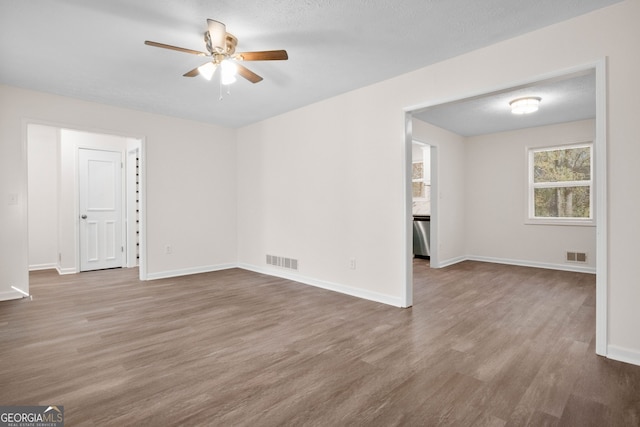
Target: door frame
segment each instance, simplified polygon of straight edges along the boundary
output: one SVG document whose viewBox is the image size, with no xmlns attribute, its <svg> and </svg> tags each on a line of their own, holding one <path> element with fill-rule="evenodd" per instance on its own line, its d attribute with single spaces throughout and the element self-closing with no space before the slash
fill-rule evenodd
<svg viewBox="0 0 640 427">
<path fill-rule="evenodd" d="M 139 141 L 140 176 L 139 188 L 140 192 L 139 201 L 139 217 L 140 221 L 139 250 L 140 256 L 138 268 L 139 268 L 139 279 L 143 281 L 147 280 L 147 272 L 146 203 L 146 136 L 142 135 L 136 135 L 130 132 L 124 132 L 107 129 L 101 129 L 89 127 L 78 126 L 73 124 L 35 119 L 27 118 L 22 120 L 23 136 L 23 151 L 27 157 L 28 131 L 29 125 L 40 125 L 55 128 L 59 131 L 63 129 L 82 132 L 114 136 L 128 138 Z M 73 255 L 76 260 L 76 267 L 75 271 L 59 271 L 60 274 L 69 274 L 78 273 L 80 269 L 79 248 L 79 238 L 78 227 L 76 227 L 76 235 L 74 239 L 76 247 Z M 78 178 L 76 172 L 74 193 L 76 199 L 74 203 L 74 213 L 77 224 L 79 216 L 78 191 Z M 75 149 L 75 161 L 77 165 L 78 148 L 86 148 L 95 149 L 95 147 L 76 146 Z M 29 235 L 28 232 L 28 220 L 26 220 L 27 226 L 27 231 L 25 245 L 28 254 Z M 126 197 L 126 184 L 123 180 L 123 197 Z M 126 161 L 127 148 L 123 150 L 123 161 Z M 25 206 L 25 217 L 28 217 L 28 206 Z M 28 169 L 29 159 L 27 158 L 25 163 L 26 164 L 25 171 Z M 28 181 L 27 183 L 27 193 L 28 191 Z M 24 199 L 28 200 L 28 196 Z M 125 239 L 122 243 L 126 243 Z"/>
<path fill-rule="evenodd" d="M 139 244 L 140 234 L 139 228 L 137 236 L 135 232 L 132 228 L 132 224 L 136 222 L 139 212 L 137 214 L 135 209 L 140 209 L 140 205 L 141 201 L 137 197 L 136 193 L 140 184 L 139 179 L 136 175 L 141 169 L 139 164 L 136 171 L 136 165 L 132 164 L 132 156 L 136 156 L 133 159 L 137 158 L 141 163 L 141 144 L 139 143 L 128 144 L 126 152 L 125 169 L 126 180 L 125 181 L 126 188 L 125 196 L 126 200 L 125 211 L 126 224 L 125 222 L 126 244 L 126 258 L 125 263 L 128 268 L 134 267 L 139 263 L 139 259 L 136 259 L 137 251 L 134 250 L 135 245 Z M 139 221 L 137 226 L 141 226 L 141 221 Z"/>
<path fill-rule="evenodd" d="M 411 184 L 411 146 L 413 139 L 412 124 L 413 112 L 445 103 L 453 102 L 519 87 L 525 87 L 539 82 L 589 70 L 595 70 L 596 92 L 596 106 L 594 156 L 594 172 L 596 200 L 596 311 L 596 338 L 595 353 L 606 357 L 608 353 L 608 230 L 607 155 L 607 58 L 603 57 L 591 62 L 537 76 L 525 80 L 455 97 L 450 99 L 442 99 L 411 106 L 404 108 L 405 139 L 404 144 L 405 154 L 404 158 L 405 218 L 405 243 L 404 247 L 406 264 L 405 276 L 406 280 L 403 295 L 403 308 L 413 305 L 413 287 L 411 201 L 412 197 Z M 436 160 L 431 162 L 437 170 L 438 160 L 436 155 Z M 432 190 L 434 178 L 438 175 L 432 170 Z"/>
</svg>

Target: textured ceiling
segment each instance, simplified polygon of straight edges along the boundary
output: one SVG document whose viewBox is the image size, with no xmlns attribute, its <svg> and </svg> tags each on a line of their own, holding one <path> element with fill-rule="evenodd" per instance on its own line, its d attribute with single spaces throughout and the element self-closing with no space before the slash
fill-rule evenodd
<svg viewBox="0 0 640 427">
<path fill-rule="evenodd" d="M 463 136 L 473 136 L 526 128 L 596 118 L 595 70 L 589 70 L 520 87 L 430 107 L 418 112 L 414 112 L 414 117 Z M 537 112 L 523 115 L 513 115 L 508 104 L 515 99 L 528 96 L 539 97 L 541 101 Z"/>
<path fill-rule="evenodd" d="M 146 111 L 235 127 L 246 125 L 332 96 L 361 87 L 615 3 L 620 0 L 405 0 L 398 2 L 384 0 L 218 0 L 32 0 L 26 1 L 0 0 L 0 83 Z M 266 80 L 254 85 L 242 79 L 231 87 L 231 93 L 219 100 L 219 84 L 199 78 L 184 78 L 181 74 L 203 63 L 202 57 L 146 46 L 144 39 L 204 51 L 203 35 L 207 18 L 221 20 L 239 40 L 238 51 L 287 49 L 290 61 L 254 62 L 245 64 Z"/>
</svg>

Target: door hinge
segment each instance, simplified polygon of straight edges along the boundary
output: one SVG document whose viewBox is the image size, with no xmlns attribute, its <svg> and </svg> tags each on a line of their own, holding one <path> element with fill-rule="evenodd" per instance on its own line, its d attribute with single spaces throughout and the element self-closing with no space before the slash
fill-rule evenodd
<svg viewBox="0 0 640 427">
<path fill-rule="evenodd" d="M 121 246 L 121 252 L 124 252 L 124 248 L 125 247 Z"/>
<path fill-rule="evenodd" d="M 124 165 L 123 167 L 123 162 L 121 162 L 121 169 L 123 169 Z"/>
</svg>

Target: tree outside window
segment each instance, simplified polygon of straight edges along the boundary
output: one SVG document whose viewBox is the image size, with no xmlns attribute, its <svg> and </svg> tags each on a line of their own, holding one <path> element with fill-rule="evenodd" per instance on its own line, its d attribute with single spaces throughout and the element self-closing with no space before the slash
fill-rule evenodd
<svg viewBox="0 0 640 427">
<path fill-rule="evenodd" d="M 592 144 L 585 144 L 529 150 L 529 219 L 584 220 L 592 220 Z"/>
</svg>

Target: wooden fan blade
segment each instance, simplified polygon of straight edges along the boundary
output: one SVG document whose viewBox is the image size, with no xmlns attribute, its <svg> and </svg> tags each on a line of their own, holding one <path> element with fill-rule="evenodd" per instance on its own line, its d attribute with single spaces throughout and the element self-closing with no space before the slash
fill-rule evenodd
<svg viewBox="0 0 640 427">
<path fill-rule="evenodd" d="M 288 60 L 288 55 L 286 50 L 273 50 L 271 51 L 242 52 L 235 55 L 234 54 L 234 58 L 238 60 L 251 61 L 276 60 Z"/>
<path fill-rule="evenodd" d="M 199 75 L 199 67 L 197 67 L 193 69 L 182 75 L 185 77 L 194 77 L 198 75 Z"/>
<path fill-rule="evenodd" d="M 240 75 L 246 79 L 253 83 L 257 83 L 263 80 L 263 78 L 242 65 L 240 64 L 236 64 L 238 73 Z"/>
<path fill-rule="evenodd" d="M 179 47 L 166 44 L 150 41 L 146 40 L 148 41 L 143 42 L 147 45 L 157 47 L 167 49 L 188 53 L 200 56 L 208 56 L 208 54 L 203 52 L 190 49 L 184 48 Z"/>
</svg>

